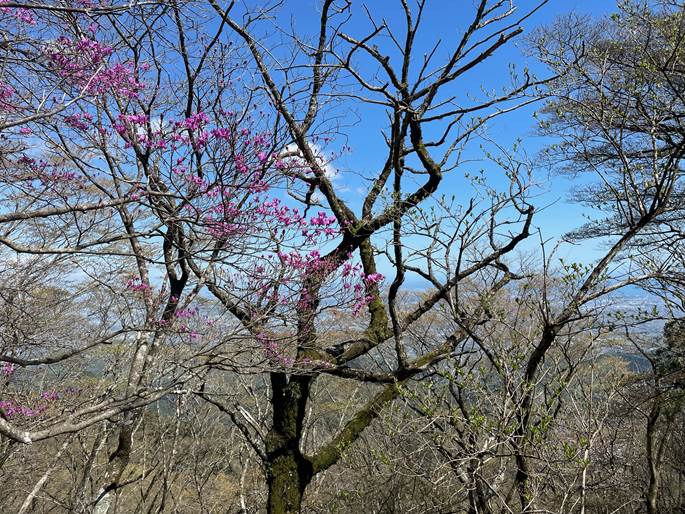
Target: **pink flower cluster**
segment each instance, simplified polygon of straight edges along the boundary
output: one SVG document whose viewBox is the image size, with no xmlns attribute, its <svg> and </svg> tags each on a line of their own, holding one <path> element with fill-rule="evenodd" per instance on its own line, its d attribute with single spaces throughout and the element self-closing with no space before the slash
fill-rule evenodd
<svg viewBox="0 0 685 514">
<path fill-rule="evenodd" d="M 270 219 L 283 226 L 287 227 L 294 225 L 301 227 L 305 227 L 307 223 L 304 217 L 299 212 L 297 208 L 291 208 L 281 203 L 281 201 L 277 198 L 272 198 L 274 199 L 264 201 L 263 203 L 256 208 L 255 213 L 265 219 Z"/>
<path fill-rule="evenodd" d="M 65 116 L 64 121 L 69 127 L 80 130 L 84 131 L 89 129 L 92 125 L 92 116 L 88 113 L 76 113 L 71 115 Z"/>
<path fill-rule="evenodd" d="M 55 401 L 59 400 L 60 396 L 57 391 L 53 389 L 54 390 L 45 391 L 41 394 L 41 398 L 45 400 L 51 401 Z"/>
<path fill-rule="evenodd" d="M 14 88 L 10 85 L 0 81 L 0 112 L 12 112 L 15 108 L 12 101 L 15 92 Z"/>
<path fill-rule="evenodd" d="M 299 212 L 298 208 L 292 208 L 283 204 L 277 197 L 269 200 L 266 200 L 256 207 L 255 214 L 261 217 L 262 221 L 275 223 L 282 228 L 295 227 L 300 229 L 307 242 L 312 243 L 322 236 L 329 237 L 333 237 L 338 235 L 340 231 L 336 224 L 337 222 L 336 218 L 328 215 L 323 211 L 319 212 L 316 216 L 308 220 Z"/>
<path fill-rule="evenodd" d="M 367 290 L 371 286 L 381 283 L 385 277 L 379 273 L 374 273 L 366 275 L 362 272 L 362 268 L 360 264 L 353 264 L 348 261 L 343 266 L 342 279 L 343 277 L 343 288 L 347 290 L 352 290 L 354 299 L 353 314 L 356 316 L 360 315 L 361 311 L 375 299 L 374 294 L 367 294 Z"/>
<path fill-rule="evenodd" d="M 216 128 L 210 130 L 210 135 L 214 138 L 218 140 L 231 141 L 235 138 L 232 130 L 228 128 L 224 127 Z"/>
<path fill-rule="evenodd" d="M 287 368 L 291 367 L 294 363 L 294 359 L 285 355 L 276 341 L 263 332 L 259 332 L 256 337 L 257 340 L 261 346 L 266 357 L 275 364 Z"/>
<path fill-rule="evenodd" d="M 246 211 L 239 209 L 232 201 L 224 201 L 207 209 L 207 213 L 204 221 L 208 234 L 215 239 L 222 240 L 244 233 L 246 229 L 246 225 L 240 223 L 240 218 Z M 226 191 L 227 194 L 224 196 L 230 196 L 230 191 Z"/>
<path fill-rule="evenodd" d="M 214 129 L 208 132 L 202 128 L 211 121 L 208 115 L 201 111 L 185 119 L 170 124 L 171 130 L 163 131 L 161 126 L 153 131 L 148 129 L 150 119 L 145 114 L 120 114 L 114 126 L 115 131 L 128 143 L 127 148 L 134 144 L 139 144 L 149 149 L 156 149 L 165 150 L 170 147 L 173 151 L 184 145 L 191 145 L 195 151 L 201 150 L 210 142 L 210 138 L 219 139 L 228 138 L 233 134 L 227 129 Z"/>
<path fill-rule="evenodd" d="M 200 111 L 181 121 L 176 123 L 177 128 L 184 128 L 190 131 L 194 131 L 198 130 L 210 122 L 209 117 L 204 112 Z"/>
<path fill-rule="evenodd" d="M 131 291 L 135 292 L 139 292 L 146 293 L 150 291 L 150 286 L 142 282 L 140 279 L 133 278 L 126 281 L 126 288 Z"/>
<path fill-rule="evenodd" d="M 47 405 L 42 404 L 37 406 L 36 408 L 32 408 L 22 405 L 20 405 L 10 400 L 0 400 L 0 408 L 7 418 L 15 417 L 17 415 L 25 417 L 35 417 L 43 413 L 47 409 Z"/>
<path fill-rule="evenodd" d="M 63 170 L 53 170 L 48 174 L 47 178 L 52 182 L 70 182 L 74 181 L 78 179 L 78 174 L 75 172 Z"/>
<path fill-rule="evenodd" d="M 313 228 L 303 231 L 303 235 L 310 241 L 322 235 L 329 236 L 329 237 L 336 236 L 340 231 L 337 226 L 337 219 L 333 216 L 328 216 L 325 211 L 320 211 L 317 216 L 310 219 L 309 224 Z"/>
<path fill-rule="evenodd" d="M 20 22 L 30 25 L 36 25 L 36 19 L 34 14 L 31 10 L 24 8 L 18 8 L 2 7 L 3 4 L 9 3 L 9 0 L 0 0 L 0 13 L 4 14 L 8 14 L 14 17 Z"/>
<path fill-rule="evenodd" d="M 116 94 L 128 98 L 136 98 L 144 88 L 144 84 L 138 81 L 133 65 L 129 63 L 117 63 L 98 72 L 94 75 L 94 79 L 87 91 L 101 94 L 111 90 Z"/>
<path fill-rule="evenodd" d="M 206 188 L 207 184 L 205 180 L 201 177 L 192 173 L 188 173 L 184 175 L 185 180 L 191 185 L 200 188 Z"/>
<path fill-rule="evenodd" d="M 263 226 L 267 225 L 283 234 L 287 228 L 298 229 L 307 242 L 311 243 L 318 242 L 321 236 L 332 237 L 339 235 L 335 217 L 329 216 L 323 211 L 309 221 L 299 212 L 298 208 L 292 208 L 282 203 L 280 199 L 275 198 L 259 201 L 256 197 L 254 202 L 250 202 L 239 209 L 230 201 L 225 201 L 217 205 L 211 206 L 205 209 L 204 222 L 209 234 L 217 239 L 223 239 L 230 236 L 244 234 L 248 227 Z M 206 183 L 198 177 L 187 175 L 185 179 L 200 187 L 206 187 Z M 217 189 L 205 188 L 207 196 L 217 196 L 221 192 Z M 236 191 L 229 188 L 222 191 L 222 197 L 230 197 L 235 195 Z M 254 194 L 254 189 L 260 185 L 253 183 L 247 186 L 249 193 Z M 266 184 L 262 184 L 264 190 L 269 188 Z"/>
<path fill-rule="evenodd" d="M 4 414 L 8 418 L 19 416 L 29 418 L 36 417 L 44 413 L 48 408 L 50 403 L 58 401 L 60 397 L 59 393 L 53 389 L 54 390 L 45 391 L 41 393 L 40 397 L 43 401 L 32 407 L 20 404 L 12 400 L 0 400 L 0 409 Z"/>
<path fill-rule="evenodd" d="M 234 223 L 222 221 L 209 221 L 207 224 L 207 231 L 210 236 L 218 240 L 225 240 L 245 232 L 245 229 L 238 223 Z"/>
<path fill-rule="evenodd" d="M 84 183 L 80 174 L 69 169 L 65 169 L 42 160 L 37 160 L 29 156 L 24 154 L 16 160 L 17 169 L 15 175 L 15 180 L 23 182 L 25 186 L 32 189 L 35 187 L 45 187 L 49 190 L 61 195 L 65 192 L 74 192 L 72 191 L 83 189 Z"/>
<path fill-rule="evenodd" d="M 93 39 L 85 37 L 75 40 L 62 36 L 55 41 L 46 45 L 44 52 L 56 73 L 77 87 L 84 88 L 91 94 L 102 94 L 110 91 L 127 98 L 135 98 L 144 86 L 136 78 L 136 74 L 132 65 L 127 63 L 116 63 L 110 66 L 108 61 L 114 52 L 113 48 Z"/>
<path fill-rule="evenodd" d="M 126 141 L 126 146 L 127 148 L 131 146 L 132 141 L 141 142 L 143 137 L 147 143 L 147 138 L 144 127 L 148 121 L 148 117 L 143 114 L 120 114 L 114 126 L 115 131 Z"/>
<path fill-rule="evenodd" d="M 179 319 L 186 319 L 191 318 L 197 315 L 198 313 L 198 309 L 196 308 L 190 308 L 188 309 L 178 309 L 175 313 L 175 317 Z"/>
<path fill-rule="evenodd" d="M 289 253 L 282 252 L 278 252 L 277 255 L 282 263 L 291 270 L 302 271 L 307 273 L 320 272 L 327 269 L 332 270 L 334 265 L 331 261 L 330 265 L 322 258 L 318 250 L 313 250 L 306 254 L 302 254 L 296 250 Z"/>
<path fill-rule="evenodd" d="M 12 363 L 8 362 L 4 362 L 3 361 L 1 369 L 0 367 L 0 372 L 8 379 L 13 375 L 16 370 L 16 365 Z"/>
<path fill-rule="evenodd" d="M 362 279 L 368 284 L 377 284 L 383 281 L 385 277 L 382 274 L 378 273 L 373 273 L 368 275 L 367 275 Z"/>
<path fill-rule="evenodd" d="M 175 325 L 179 333 L 189 335 L 191 342 L 199 339 L 200 335 L 187 324 L 190 319 L 198 317 L 198 308 L 189 308 L 187 309 L 179 309 L 175 311 L 174 316 L 175 319 L 162 319 L 158 321 L 158 325 L 162 328 L 172 328 L 176 321 L 179 322 Z M 175 303 L 179 302 L 179 298 L 172 296 L 168 300 Z M 205 316 L 202 320 L 207 325 L 211 326 L 213 323 L 208 320 Z M 161 298 L 157 299 L 161 301 Z"/>
<path fill-rule="evenodd" d="M 68 78 L 81 85 L 85 85 L 93 76 L 94 67 L 102 66 L 105 60 L 113 53 L 113 48 L 102 44 L 97 41 L 84 37 L 75 41 L 62 35 L 53 43 L 46 46 L 44 52 L 61 77 Z"/>
<path fill-rule="evenodd" d="M 147 195 L 147 191 L 144 185 L 139 183 L 135 183 L 129 191 L 129 196 L 131 200 L 135 201 L 139 200 Z"/>
</svg>

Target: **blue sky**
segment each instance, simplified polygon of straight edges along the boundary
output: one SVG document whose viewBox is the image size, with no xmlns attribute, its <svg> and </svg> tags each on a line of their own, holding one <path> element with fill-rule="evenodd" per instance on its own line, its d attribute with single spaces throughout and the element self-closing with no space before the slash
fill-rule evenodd
<svg viewBox="0 0 685 514">
<path fill-rule="evenodd" d="M 386 154 L 379 129 L 387 123 L 382 109 L 364 111 L 362 122 L 346 132 L 349 136 L 350 154 L 343 157 L 335 164 L 343 171 L 339 180 L 349 187 L 347 197 L 353 203 L 360 198 L 355 187 L 355 173 L 379 169 Z M 538 215 L 536 222 L 546 237 L 557 237 L 581 224 L 584 207 L 567 202 L 571 182 L 560 177 L 552 177 L 546 187 L 549 191 L 538 199 L 539 204 L 549 206 Z M 474 0 L 429 0 L 422 32 L 416 37 L 425 48 L 431 46 L 436 38 L 441 37 L 445 40 L 445 49 L 449 48 L 448 40 L 451 34 L 458 36 L 473 12 Z M 519 70 L 527 66 L 534 72 L 544 73 L 532 58 L 525 56 L 523 38 L 519 38 L 514 45 L 507 45 L 470 75 L 466 75 L 455 87 L 464 89 L 464 94 L 470 91 L 478 91 L 481 86 L 498 87 L 507 76 L 508 65 L 513 62 Z M 507 148 L 518 138 L 522 139 L 522 147 L 531 159 L 549 141 L 535 134 L 535 120 L 531 117 L 535 107 L 519 110 L 496 120 L 487 129 L 487 136 Z M 598 18 L 617 9 L 613 0 L 551 0 L 523 24 L 528 34 L 537 26 L 550 23 L 558 16 L 573 11 Z M 396 21 L 401 28 L 403 14 L 398 0 L 381 0 L 388 7 L 383 11 L 377 8 L 378 3 L 368 2 L 373 15 L 382 15 L 392 26 Z M 311 6 L 311 15 L 301 15 L 291 18 L 299 29 L 316 30 L 318 0 L 306 0 Z M 474 160 L 463 167 L 465 171 L 475 172 L 480 168 L 492 169 L 486 162 L 476 162 L 482 154 L 475 140 L 466 156 Z M 356 16 L 347 31 L 359 37 L 368 32 L 370 25 L 363 16 Z M 575 260 L 586 260 L 596 255 L 597 241 L 570 250 L 577 255 Z M 464 184 L 457 171 L 447 182 L 443 191 L 459 193 Z M 519 12 L 524 12 L 537 3 L 532 0 L 516 2 Z M 547 169 L 538 169 L 537 180 L 547 182 Z"/>
</svg>

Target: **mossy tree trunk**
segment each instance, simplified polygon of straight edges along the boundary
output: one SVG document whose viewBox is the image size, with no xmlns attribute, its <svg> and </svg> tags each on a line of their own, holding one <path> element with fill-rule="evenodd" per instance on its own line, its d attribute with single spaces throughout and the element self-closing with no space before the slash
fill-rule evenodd
<svg viewBox="0 0 685 514">
<path fill-rule="evenodd" d="M 270 377 L 273 390 L 272 404 L 273 412 L 273 424 L 266 441 L 268 496 L 268 514 L 290 514 L 300 512 L 303 493 L 314 475 L 310 461 L 301 453 L 300 444 L 307 401 L 312 377 L 295 375 L 289 377 L 285 374 L 273 372 Z"/>
<path fill-rule="evenodd" d="M 288 376 L 283 373 L 271 373 L 271 382 L 273 389 L 272 403 L 273 413 L 273 424 L 266 441 L 266 462 L 268 490 L 267 514 L 294 514 L 300 512 L 303 497 L 306 489 L 315 475 L 328 469 L 339 461 L 345 451 L 378 416 L 383 408 L 398 396 L 402 382 L 387 384 L 358 411 L 333 438 L 313 455 L 309 456 L 303 454 L 300 447 L 303 435 L 303 424 L 309 392 L 313 377 L 301 375 Z"/>
</svg>

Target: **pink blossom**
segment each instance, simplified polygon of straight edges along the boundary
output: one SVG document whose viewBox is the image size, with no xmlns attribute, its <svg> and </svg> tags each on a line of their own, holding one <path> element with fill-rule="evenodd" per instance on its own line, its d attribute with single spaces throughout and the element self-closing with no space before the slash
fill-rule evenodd
<svg viewBox="0 0 685 514">
<path fill-rule="evenodd" d="M 263 332 L 259 332 L 256 337 L 262 348 L 266 357 L 276 364 L 287 368 L 292 366 L 294 362 L 294 359 L 285 355 L 276 341 Z"/>
<path fill-rule="evenodd" d="M 120 114 L 119 119 L 131 125 L 145 125 L 149 119 L 147 115 L 142 113 L 137 114 Z"/>
<path fill-rule="evenodd" d="M 71 115 L 65 117 L 64 120 L 67 125 L 73 128 L 80 130 L 87 130 L 92 122 L 92 116 L 88 113 L 79 113 Z"/>
<path fill-rule="evenodd" d="M 27 24 L 31 25 L 35 25 L 36 23 L 35 15 L 28 9 L 19 8 L 15 11 L 15 15 L 17 19 Z"/>
<path fill-rule="evenodd" d="M 12 102 L 12 97 L 14 96 L 15 92 L 14 88 L 8 84 L 4 83 L 0 80 L 0 111 L 10 112 L 15 108 Z"/>
<path fill-rule="evenodd" d="M 16 365 L 14 363 L 6 362 L 6 361 L 2 363 L 2 367 L 0 368 L 0 372 L 7 378 L 11 377 L 14 373 L 16 369 Z"/>
<path fill-rule="evenodd" d="M 364 277 L 364 281 L 368 284 L 376 284 L 384 280 L 385 277 L 382 274 L 378 273 L 374 273 L 367 275 Z"/>
<path fill-rule="evenodd" d="M 150 291 L 150 286 L 142 282 L 140 279 L 133 278 L 128 280 L 126 284 L 126 288 L 134 292 L 142 292 L 144 293 Z"/>
<path fill-rule="evenodd" d="M 144 86 L 135 79 L 135 71 L 132 65 L 127 63 L 119 63 L 109 66 L 107 62 L 113 53 L 113 48 L 94 39 L 84 37 L 74 40 L 61 36 L 57 41 L 46 46 L 44 50 L 46 56 L 58 75 L 68 80 L 77 87 L 86 87 L 87 92 L 94 94 L 100 94 L 110 91 L 128 98 L 134 98 Z"/>
<path fill-rule="evenodd" d="M 353 315 L 357 316 L 360 315 L 362 309 L 371 303 L 374 299 L 374 295 L 366 295 L 358 298 L 355 303 L 353 307 Z"/>
<path fill-rule="evenodd" d="M 210 134 L 213 138 L 228 141 L 232 140 L 233 135 L 231 130 L 227 128 L 215 128 L 210 131 Z"/>
<path fill-rule="evenodd" d="M 196 315 L 197 313 L 197 309 L 180 309 L 176 311 L 175 315 L 177 318 L 184 319 L 190 318 Z"/>
<path fill-rule="evenodd" d="M 199 176 L 192 173 L 189 173 L 185 175 L 185 180 L 189 183 L 199 187 L 203 186 L 206 184 L 204 180 L 200 177 Z"/>
<path fill-rule="evenodd" d="M 10 418 L 18 415 L 26 417 L 34 417 L 40 415 L 47 409 L 47 405 L 40 405 L 35 408 L 31 408 L 26 406 L 20 405 L 10 400 L 0 400 L 0 408 L 4 413 L 6 417 Z"/>
<path fill-rule="evenodd" d="M 45 400 L 51 401 L 55 401 L 59 399 L 59 395 L 56 390 L 52 389 L 53 390 L 45 391 L 41 393 L 41 397 Z"/>
<path fill-rule="evenodd" d="M 197 130 L 210 121 L 209 117 L 203 112 L 199 111 L 178 124 L 178 125 L 183 127 L 189 130 Z"/>
</svg>

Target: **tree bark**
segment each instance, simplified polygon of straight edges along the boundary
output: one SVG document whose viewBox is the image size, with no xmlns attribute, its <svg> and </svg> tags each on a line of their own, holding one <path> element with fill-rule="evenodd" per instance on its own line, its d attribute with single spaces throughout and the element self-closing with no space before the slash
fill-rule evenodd
<svg viewBox="0 0 685 514">
<path fill-rule="evenodd" d="M 267 437 L 266 446 L 268 495 L 267 510 L 268 514 L 295 514 L 300 512 L 303 495 L 313 476 L 312 464 L 301 452 L 299 445 L 301 440 L 305 410 L 312 377 L 300 376 L 292 376 L 288 378 L 286 374 L 274 372 L 270 375 L 273 391 L 272 401 L 273 415 L 273 425 Z"/>
<path fill-rule="evenodd" d="M 304 491 L 312 479 L 311 464 L 298 452 L 287 451 L 274 456 L 269 462 L 268 491 L 268 498 L 267 513 L 272 514 L 295 514 L 300 512 Z"/>
<path fill-rule="evenodd" d="M 482 460 L 475 458 L 470 460 L 469 469 L 469 476 L 472 477 L 472 483 L 470 486 L 468 495 L 469 499 L 469 507 L 468 514 L 491 514 L 491 511 L 484 488 L 483 480 L 479 476 L 480 470 L 482 467 Z"/>
<path fill-rule="evenodd" d="M 657 426 L 661 411 L 659 403 L 659 398 L 656 398 L 648 418 L 646 432 L 646 452 L 647 456 L 649 477 L 648 482 L 648 490 L 646 500 L 647 514 L 658 514 L 658 508 L 657 501 L 660 475 L 658 457 L 655 447 L 655 443 Z"/>
<path fill-rule="evenodd" d="M 514 480 L 518 493 L 521 511 L 523 513 L 527 512 L 529 507 L 528 481 L 529 477 L 529 473 L 528 462 L 524 454 L 525 450 L 525 446 L 517 447 L 517 450 L 515 458 L 516 462 L 516 472 Z"/>
</svg>

